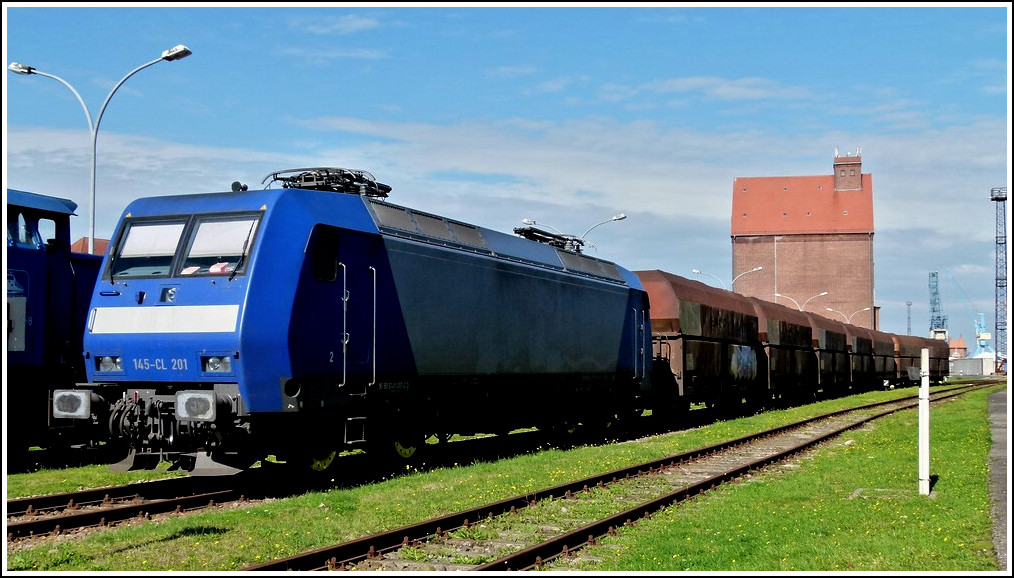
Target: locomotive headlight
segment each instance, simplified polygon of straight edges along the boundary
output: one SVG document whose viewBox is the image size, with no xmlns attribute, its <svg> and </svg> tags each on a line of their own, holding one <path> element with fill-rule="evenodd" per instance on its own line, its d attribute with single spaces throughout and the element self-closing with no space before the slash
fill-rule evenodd
<svg viewBox="0 0 1014 578">
<path fill-rule="evenodd" d="M 231 358 L 228 356 L 201 356 L 202 370 L 207 373 L 231 373 Z"/>
<path fill-rule="evenodd" d="M 54 418 L 85 419 L 90 418 L 91 412 L 91 391 L 60 390 L 53 391 L 53 401 L 52 414 Z"/>
<path fill-rule="evenodd" d="M 181 420 L 198 421 L 214 421 L 216 417 L 216 393 L 208 391 L 183 391 L 177 393 L 175 407 L 176 417 Z"/>
<path fill-rule="evenodd" d="M 122 363 L 122 358 L 119 356 L 96 356 L 95 360 L 96 366 L 96 370 L 102 372 L 123 372 Z"/>
</svg>

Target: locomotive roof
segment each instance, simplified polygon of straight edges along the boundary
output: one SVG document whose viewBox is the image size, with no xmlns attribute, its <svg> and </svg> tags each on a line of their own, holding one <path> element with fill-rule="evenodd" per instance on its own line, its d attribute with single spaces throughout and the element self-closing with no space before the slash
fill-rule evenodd
<svg viewBox="0 0 1014 578">
<path fill-rule="evenodd" d="M 74 215 L 77 205 L 74 201 L 62 198 L 7 188 L 7 204 L 15 206 L 31 208 L 47 212 Z"/>
<path fill-rule="evenodd" d="M 133 216 L 177 213 L 181 205 L 186 207 L 186 212 L 195 211 L 208 212 L 264 209 L 277 204 L 283 199 L 302 199 L 316 207 L 310 212 L 322 210 L 332 202 L 345 203 L 362 203 L 367 209 L 368 221 L 383 234 L 488 255 L 492 257 L 520 262 L 583 276 L 589 276 L 637 288 L 641 285 L 636 276 L 612 262 L 588 256 L 519 237 L 387 202 L 375 197 L 287 187 L 283 188 L 167 196 L 156 196 L 137 199 L 128 205 L 124 214 Z M 365 226 L 360 219 L 352 227 Z"/>
<path fill-rule="evenodd" d="M 461 249 L 578 274 L 602 278 L 635 286 L 640 286 L 633 274 L 625 275 L 619 266 L 612 262 L 588 256 L 548 244 L 535 241 L 409 208 L 370 198 L 366 202 L 379 228 L 383 233 Z"/>
</svg>

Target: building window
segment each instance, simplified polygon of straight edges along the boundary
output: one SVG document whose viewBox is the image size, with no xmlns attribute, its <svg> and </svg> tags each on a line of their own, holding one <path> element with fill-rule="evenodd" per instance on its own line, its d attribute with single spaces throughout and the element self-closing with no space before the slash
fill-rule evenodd
<svg viewBox="0 0 1014 578">
<path fill-rule="evenodd" d="M 855 176 L 855 169 L 850 169 L 850 176 Z"/>
<path fill-rule="evenodd" d="M 844 177 L 845 175 L 845 170 L 843 169 L 841 169 L 840 174 L 841 177 Z"/>
</svg>

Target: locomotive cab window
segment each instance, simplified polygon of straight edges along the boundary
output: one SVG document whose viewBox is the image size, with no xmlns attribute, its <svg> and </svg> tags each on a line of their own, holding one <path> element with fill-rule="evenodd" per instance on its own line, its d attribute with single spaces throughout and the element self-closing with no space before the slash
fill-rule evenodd
<svg viewBox="0 0 1014 578">
<path fill-rule="evenodd" d="M 12 221 L 8 222 L 8 245 L 17 245 L 24 248 L 30 248 L 39 247 L 41 243 L 37 229 L 37 224 L 35 220 L 31 218 L 26 218 L 23 213 L 18 213 L 16 222 Z"/>
<path fill-rule="evenodd" d="M 259 221 L 256 216 L 202 218 L 197 221 L 190 239 L 180 271 L 180 275 L 202 275 L 239 274 L 245 270 L 245 265 Z"/>
<path fill-rule="evenodd" d="M 173 259 L 186 224 L 185 219 L 170 221 L 133 222 L 128 224 L 117 247 L 109 272 L 113 278 L 136 277 L 169 276 Z"/>
<path fill-rule="evenodd" d="M 322 225 L 318 225 L 314 230 L 311 238 L 312 262 L 314 277 L 317 281 L 332 282 L 337 281 L 338 269 L 338 254 L 339 238 L 338 229 Z"/>
</svg>

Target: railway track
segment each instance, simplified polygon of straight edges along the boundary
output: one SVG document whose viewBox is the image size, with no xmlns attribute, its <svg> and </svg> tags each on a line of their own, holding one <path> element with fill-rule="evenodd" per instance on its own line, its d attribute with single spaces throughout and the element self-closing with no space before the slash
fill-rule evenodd
<svg viewBox="0 0 1014 578">
<path fill-rule="evenodd" d="M 153 515 L 174 512 L 182 513 L 244 498 L 234 489 L 224 487 L 223 482 L 203 480 L 196 478 L 167 478 L 167 479 L 66 493 L 7 500 L 6 528 L 8 541 L 40 535 L 54 535 L 90 527 L 104 527 L 135 518 L 148 518 Z"/>
<path fill-rule="evenodd" d="M 496 571 L 539 569 L 557 560 L 570 558 L 583 547 L 674 504 L 790 458 L 844 432 L 895 412 L 918 406 L 918 396 L 839 411 L 708 447 L 620 469 L 392 530 L 247 568 L 251 571 L 370 570 L 393 571 L 491 570 Z M 931 395 L 934 403 L 979 386 L 969 386 Z"/>
<path fill-rule="evenodd" d="M 6 512 L 6 526 L 8 542 L 36 537 L 69 533 L 80 530 L 107 527 L 129 520 L 144 520 L 160 514 L 181 514 L 238 501 L 261 499 L 268 497 L 280 498 L 321 489 L 322 480 L 310 478 L 295 481 L 286 476 L 287 470 L 283 467 L 264 467 L 232 476 L 220 477 L 176 477 L 130 484 L 8 500 Z"/>
<path fill-rule="evenodd" d="M 171 478 L 119 486 L 8 500 L 6 524 L 8 541 L 73 532 L 80 529 L 108 527 L 127 520 L 144 520 L 156 515 L 174 513 L 182 514 L 231 502 L 264 497 L 266 488 L 279 487 L 277 475 L 282 472 L 252 471 L 236 476 L 219 478 L 197 477 Z M 429 536 L 452 541 L 451 532 L 466 535 L 474 532 L 475 523 L 504 513 L 526 509 L 542 500 L 571 499 L 579 493 L 593 494 L 607 486 L 631 479 L 665 476 L 659 479 L 676 479 L 672 473 L 661 474 L 661 462 L 643 464 L 515 498 L 481 508 L 438 519 L 438 525 L 423 523 L 420 529 L 405 528 L 397 530 L 398 547 L 405 546 L 405 535 L 412 536 L 409 548 L 419 548 L 419 542 Z M 380 566 L 377 551 L 391 551 L 393 545 L 374 546 L 373 555 L 367 548 L 362 556 L 329 556 L 341 561 L 337 565 Z M 719 451 L 721 445 L 665 459 L 691 460 L 700 458 L 697 454 Z M 291 478 L 284 485 L 286 495 L 319 489 L 310 484 L 303 488 L 293 487 Z M 913 405 L 914 396 L 889 403 Z M 744 443 L 747 437 L 724 445 Z M 371 544 L 377 542 L 377 536 L 371 536 Z M 300 561 L 292 560 L 290 564 L 301 565 Z M 360 558 L 368 563 L 355 562 Z M 774 435 L 767 432 L 758 435 Z"/>
</svg>

